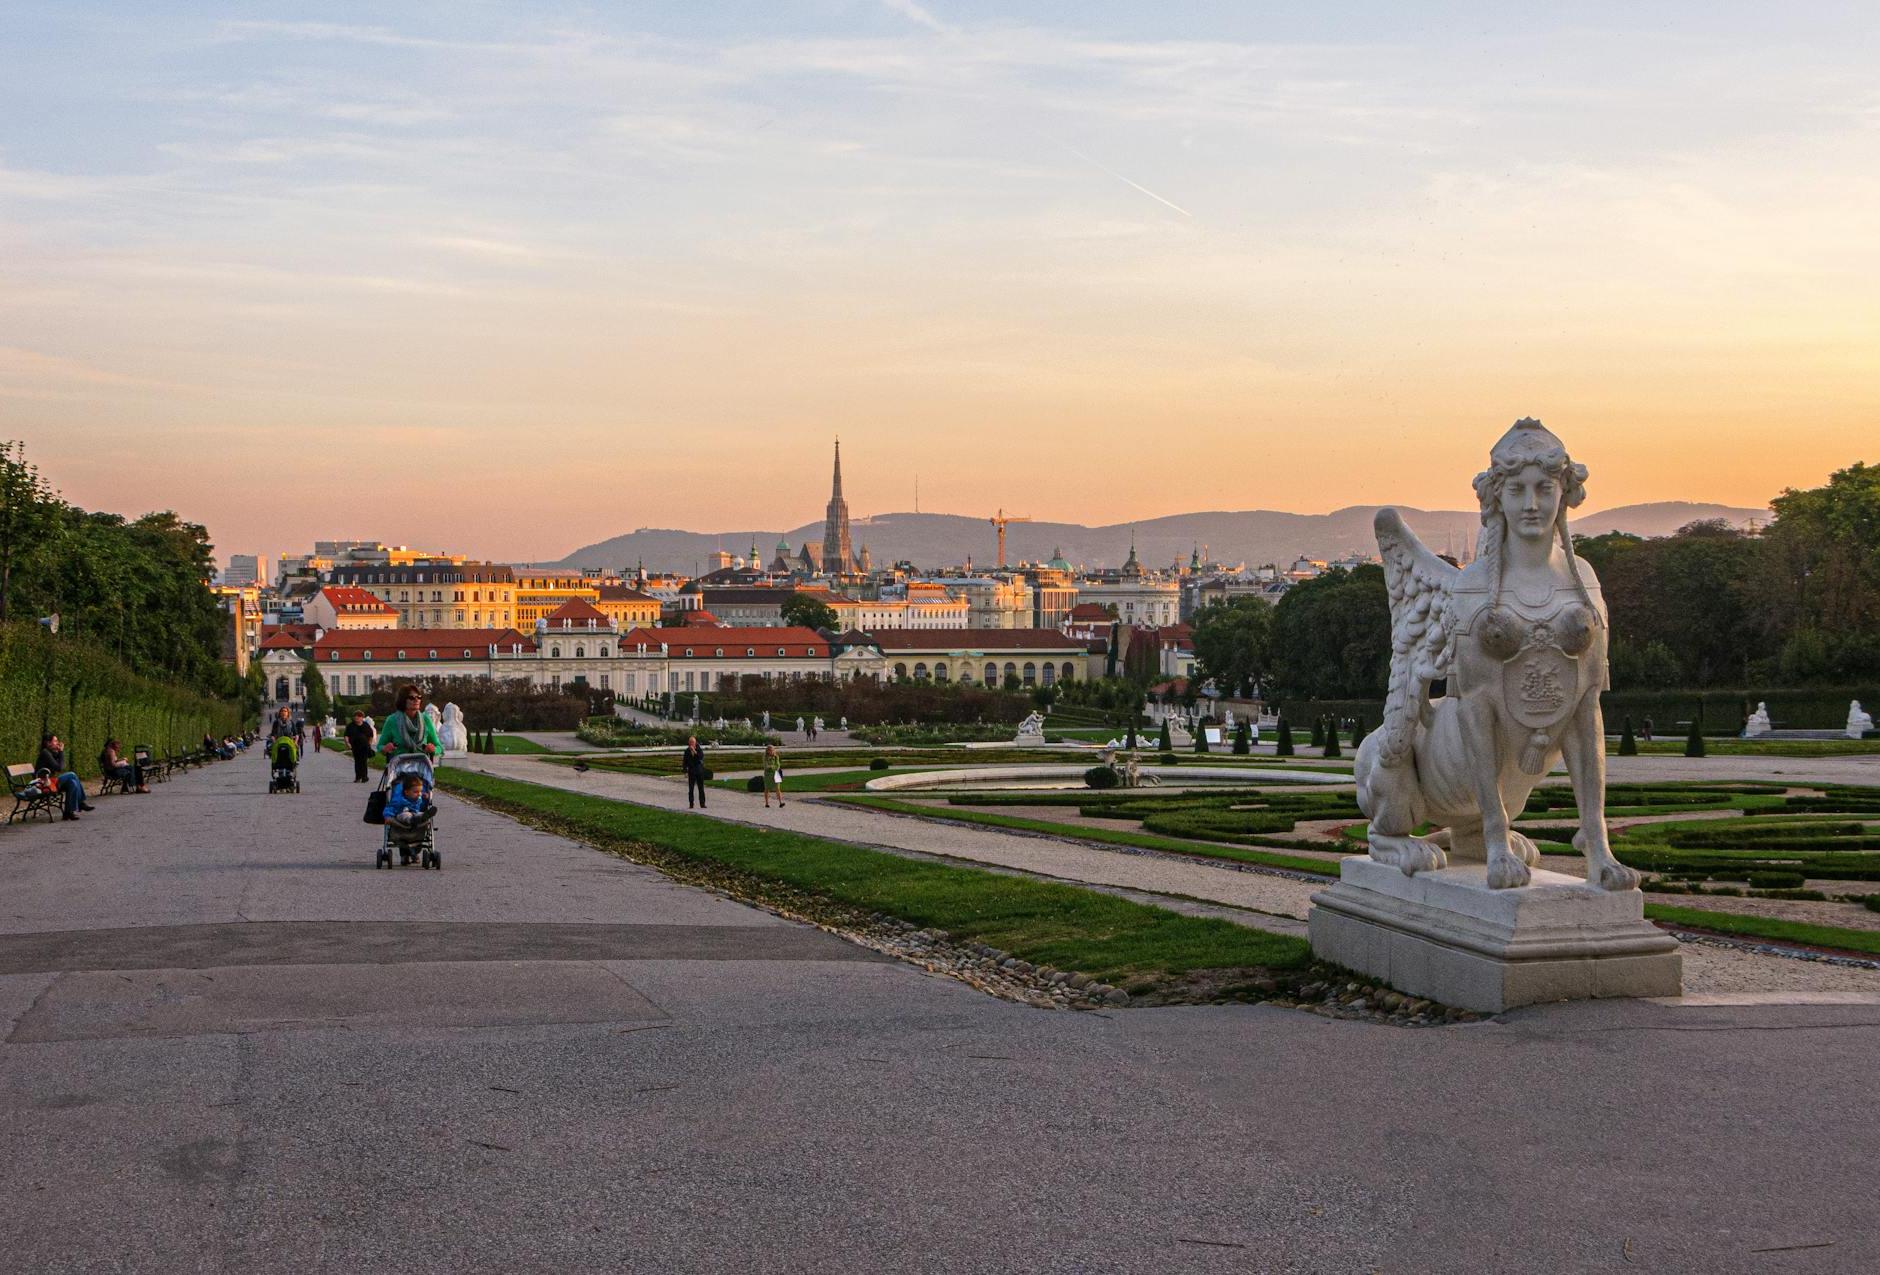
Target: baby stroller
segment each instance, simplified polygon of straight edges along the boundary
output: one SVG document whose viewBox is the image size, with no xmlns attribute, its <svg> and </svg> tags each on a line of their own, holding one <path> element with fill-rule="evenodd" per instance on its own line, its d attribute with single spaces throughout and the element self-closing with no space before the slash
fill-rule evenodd
<svg viewBox="0 0 1880 1275">
<path fill-rule="evenodd" d="M 298 749 L 291 737 L 283 736 L 276 740 L 269 750 L 270 766 L 269 794 L 281 792 L 300 793 L 297 770 L 298 758 Z"/>
<path fill-rule="evenodd" d="M 404 776 L 415 774 L 422 778 L 427 798 L 433 789 L 433 771 L 430 759 L 421 753 L 395 755 L 386 763 L 372 805 L 379 813 L 374 821 L 382 824 L 382 838 L 375 862 L 377 868 L 390 868 L 393 863 L 393 853 L 397 853 L 399 866 L 408 866 L 415 861 L 424 869 L 441 869 L 441 856 L 435 845 L 434 818 L 408 828 L 383 815 L 383 806 Z"/>
</svg>

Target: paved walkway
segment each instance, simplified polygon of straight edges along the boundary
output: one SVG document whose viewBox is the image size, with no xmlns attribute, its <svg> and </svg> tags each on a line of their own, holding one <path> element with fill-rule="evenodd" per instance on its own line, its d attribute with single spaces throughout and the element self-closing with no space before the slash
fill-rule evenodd
<svg viewBox="0 0 1880 1275">
<path fill-rule="evenodd" d="M 302 796 L 268 797 L 258 757 L 180 777 L 148 797 L 106 799 L 80 824 L 0 829 L 0 1269 L 25 1272 L 857 1272 L 1864 1271 L 1880 1266 L 1871 1157 L 1880 1122 L 1871 1094 L 1880 1012 L 1861 1006 L 1587 1004 L 1524 1012 L 1472 1027 L 1413 1031 L 1252 1006 L 1060 1014 L 1018 1007 L 445 798 L 442 873 L 376 871 L 346 762 L 311 758 Z"/>
</svg>

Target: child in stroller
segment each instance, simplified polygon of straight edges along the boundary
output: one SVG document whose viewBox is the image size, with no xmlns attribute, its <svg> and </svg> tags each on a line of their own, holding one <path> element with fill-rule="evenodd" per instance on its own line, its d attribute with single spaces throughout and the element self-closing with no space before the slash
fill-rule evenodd
<svg viewBox="0 0 1880 1275">
<path fill-rule="evenodd" d="M 388 796 L 385 812 L 387 823 L 407 831 L 419 828 L 435 817 L 436 809 L 426 793 L 423 776 L 415 771 L 403 774 Z"/>
<path fill-rule="evenodd" d="M 431 800 L 433 773 L 430 758 L 422 753 L 394 755 L 386 764 L 382 785 L 385 798 L 382 814 L 383 835 L 375 866 L 390 867 L 395 848 L 401 865 L 407 865 L 415 859 L 426 869 L 441 868 L 441 856 L 436 848 L 434 835 L 435 805 Z"/>
<path fill-rule="evenodd" d="M 297 776 L 298 748 L 291 736 L 281 735 L 276 738 L 269 751 L 271 769 L 268 793 L 285 792 L 299 793 L 300 789 Z"/>
</svg>

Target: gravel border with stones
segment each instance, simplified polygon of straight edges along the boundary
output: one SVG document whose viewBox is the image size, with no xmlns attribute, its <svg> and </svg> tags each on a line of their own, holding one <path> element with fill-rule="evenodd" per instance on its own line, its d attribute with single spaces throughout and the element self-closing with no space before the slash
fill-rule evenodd
<svg viewBox="0 0 1880 1275">
<path fill-rule="evenodd" d="M 1709 946 L 1783 958 L 1857 969 L 1880 970 L 1880 960 L 1841 955 L 1827 951 L 1726 937 L 1710 932 L 1699 932 L 1665 924 L 1664 929 L 1680 943 Z"/>
</svg>

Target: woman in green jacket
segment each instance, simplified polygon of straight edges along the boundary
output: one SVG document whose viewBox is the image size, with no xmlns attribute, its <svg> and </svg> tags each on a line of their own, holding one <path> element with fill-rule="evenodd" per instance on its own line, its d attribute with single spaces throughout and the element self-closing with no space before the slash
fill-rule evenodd
<svg viewBox="0 0 1880 1275">
<path fill-rule="evenodd" d="M 388 757 L 421 752 L 435 763 L 441 750 L 434 723 L 422 711 L 422 695 L 415 685 L 406 684 L 397 691 L 396 710 L 388 716 L 380 731 L 377 742 L 379 750 Z"/>
</svg>

